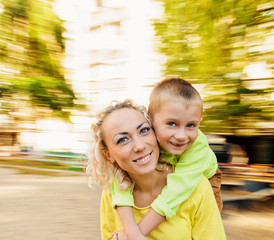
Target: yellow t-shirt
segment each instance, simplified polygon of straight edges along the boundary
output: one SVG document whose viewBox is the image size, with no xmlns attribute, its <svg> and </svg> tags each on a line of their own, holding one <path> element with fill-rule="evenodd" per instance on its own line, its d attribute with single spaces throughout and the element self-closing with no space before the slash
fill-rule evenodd
<svg viewBox="0 0 274 240">
<path fill-rule="evenodd" d="M 165 240 L 189 240 L 193 239 L 202 240 L 225 240 L 226 238 L 222 221 L 209 181 L 204 176 L 200 183 L 190 197 L 185 202 L 181 204 L 175 216 L 163 222 L 147 236 L 148 239 Z M 123 229 L 117 210 L 112 207 L 112 203 L 111 194 L 103 190 L 101 202 L 101 234 L 102 240 L 111 239 L 114 231 Z M 133 209 L 136 222 L 140 222 L 150 208 L 150 206 L 143 208 L 139 208 L 135 206 Z"/>
</svg>

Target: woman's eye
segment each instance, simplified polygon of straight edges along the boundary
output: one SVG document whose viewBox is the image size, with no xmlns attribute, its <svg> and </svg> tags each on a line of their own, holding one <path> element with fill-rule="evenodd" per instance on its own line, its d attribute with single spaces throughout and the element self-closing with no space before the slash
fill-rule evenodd
<svg viewBox="0 0 274 240">
<path fill-rule="evenodd" d="M 167 125 L 170 126 L 174 126 L 177 125 L 173 122 L 168 122 Z"/>
<path fill-rule="evenodd" d="M 150 131 L 150 127 L 145 127 L 140 130 L 140 134 L 144 134 Z"/>
<path fill-rule="evenodd" d="M 128 140 L 127 137 L 123 137 L 119 139 L 118 138 L 117 144 L 124 143 Z"/>
</svg>

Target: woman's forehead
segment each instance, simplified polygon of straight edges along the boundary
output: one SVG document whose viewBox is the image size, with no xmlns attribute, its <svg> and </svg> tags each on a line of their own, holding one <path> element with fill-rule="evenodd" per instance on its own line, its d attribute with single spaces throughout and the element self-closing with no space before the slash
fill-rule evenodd
<svg viewBox="0 0 274 240">
<path fill-rule="evenodd" d="M 114 111 L 108 116 L 105 119 L 103 124 L 103 128 L 104 132 L 114 130 L 125 129 L 129 128 L 128 131 L 132 128 L 136 128 L 140 123 L 147 122 L 147 120 L 144 115 L 143 113 L 138 110 L 133 109 L 129 108 L 122 108 L 124 109 L 119 109 Z"/>
</svg>

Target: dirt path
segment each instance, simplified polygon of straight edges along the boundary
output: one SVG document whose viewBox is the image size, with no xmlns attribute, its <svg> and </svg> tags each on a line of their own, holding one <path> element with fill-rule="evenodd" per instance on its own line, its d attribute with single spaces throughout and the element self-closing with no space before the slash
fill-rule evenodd
<svg viewBox="0 0 274 240">
<path fill-rule="evenodd" d="M 17 174 L 16 170 L 0 168 L 0 239 L 7 240 L 96 240 L 100 239 L 99 222 L 99 216 L 100 190 L 96 188 L 92 190 L 87 187 L 87 176 L 69 176 L 71 177 L 57 176 L 55 177 L 49 176 L 29 175 Z"/>
</svg>

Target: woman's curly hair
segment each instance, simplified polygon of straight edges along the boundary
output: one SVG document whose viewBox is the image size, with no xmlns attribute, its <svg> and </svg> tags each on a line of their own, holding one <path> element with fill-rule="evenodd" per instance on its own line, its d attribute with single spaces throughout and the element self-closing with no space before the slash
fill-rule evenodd
<svg viewBox="0 0 274 240">
<path fill-rule="evenodd" d="M 113 179 L 116 178 L 119 184 L 120 191 L 126 190 L 133 189 L 134 183 L 127 173 L 126 171 L 122 170 L 116 162 L 112 163 L 107 159 L 106 154 L 107 147 L 104 141 L 102 127 L 105 119 L 113 112 L 120 109 L 127 108 L 133 109 L 142 113 L 143 113 L 151 126 L 151 122 L 148 116 L 146 108 L 142 106 L 135 105 L 132 100 L 127 99 L 122 102 L 113 101 L 100 113 L 97 116 L 97 122 L 91 125 L 92 135 L 92 141 L 90 145 L 91 147 L 88 154 L 88 159 L 89 159 L 86 171 L 89 177 L 89 181 L 90 185 L 94 183 L 99 185 L 104 189 L 110 189 Z M 165 165 L 166 161 L 163 159 L 159 159 L 157 168 L 156 169 L 160 171 L 166 169 Z"/>
</svg>

